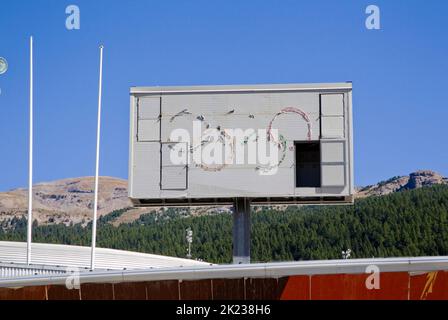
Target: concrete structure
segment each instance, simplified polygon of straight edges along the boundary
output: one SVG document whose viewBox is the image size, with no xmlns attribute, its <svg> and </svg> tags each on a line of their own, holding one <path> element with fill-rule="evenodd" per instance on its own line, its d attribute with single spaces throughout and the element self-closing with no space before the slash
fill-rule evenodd
<svg viewBox="0 0 448 320">
<path fill-rule="evenodd" d="M 291 262 L 242 265 L 217 265 L 169 268 L 145 270 L 99 271 L 81 273 L 79 279 L 80 287 L 71 290 L 66 287 L 67 275 L 51 275 L 0 279 L 0 299 L 36 299 L 45 300 L 72 299 L 76 300 L 105 299 L 115 300 L 130 299 L 215 300 L 237 299 L 242 300 L 318 300 L 322 299 L 385 300 L 422 300 L 439 299 L 448 300 L 448 257 L 417 257 L 411 258 L 361 259 Z"/>
<path fill-rule="evenodd" d="M 351 83 L 336 83 L 332 84 L 306 84 L 174 87 L 131 87 L 130 108 L 130 143 L 129 196 L 136 206 L 155 206 L 234 203 L 234 198 L 250 198 L 253 204 L 274 203 L 351 203 L 354 190 L 353 173 L 352 88 Z M 276 161 L 267 163 L 260 156 L 262 147 L 278 152 Z M 187 141 L 177 137 L 180 128 L 191 134 Z M 235 129 L 244 129 L 240 141 L 231 133 Z M 202 157 L 213 154 L 215 162 L 209 163 Z M 242 164 L 236 159 L 242 152 L 244 160 Z M 256 143 L 256 150 L 249 147 L 251 143 Z M 251 156 L 256 157 L 255 161 L 249 161 Z M 173 153 L 178 161 L 173 163 Z"/>
</svg>

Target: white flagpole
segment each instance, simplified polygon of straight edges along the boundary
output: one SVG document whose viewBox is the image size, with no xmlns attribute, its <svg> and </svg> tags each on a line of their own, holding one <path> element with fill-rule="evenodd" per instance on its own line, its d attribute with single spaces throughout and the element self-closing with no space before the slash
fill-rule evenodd
<svg viewBox="0 0 448 320">
<path fill-rule="evenodd" d="M 103 55 L 103 47 L 101 44 L 100 49 L 100 58 L 99 81 L 98 109 L 97 126 L 96 156 L 95 182 L 94 197 L 94 211 L 92 225 L 92 237 L 91 260 L 91 269 L 93 270 L 95 267 L 95 254 L 96 238 L 97 218 L 98 196 L 99 165 L 100 140 L 101 116 L 102 89 L 102 77 Z"/>
<path fill-rule="evenodd" d="M 30 265 L 31 263 L 31 253 L 32 231 L 32 226 L 33 222 L 32 217 L 32 200 L 33 192 L 32 188 L 33 180 L 33 38 L 31 35 L 30 40 L 30 74 L 29 113 L 29 171 L 28 204 L 28 210 L 27 233 L 27 264 Z"/>
</svg>

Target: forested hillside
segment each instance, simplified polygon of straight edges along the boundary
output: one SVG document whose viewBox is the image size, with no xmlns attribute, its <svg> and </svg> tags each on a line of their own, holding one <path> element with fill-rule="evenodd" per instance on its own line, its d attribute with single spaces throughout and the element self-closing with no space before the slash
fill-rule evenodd
<svg viewBox="0 0 448 320">
<path fill-rule="evenodd" d="M 331 259 L 341 258 L 341 250 L 351 248 L 352 258 L 437 255 L 448 255 L 448 186 L 439 185 L 377 197 L 371 197 L 357 200 L 354 206 L 334 206 L 290 207 L 281 212 L 266 208 L 259 210 L 252 215 L 252 261 Z M 231 262 L 231 253 L 232 217 L 228 214 L 220 214 L 192 217 L 172 209 L 162 213 L 153 213 L 145 214 L 132 223 L 116 227 L 108 223 L 123 213 L 125 208 L 103 217 L 98 221 L 98 246 L 184 257 L 186 253 L 185 229 L 191 227 L 194 233 L 193 256 L 210 262 L 223 263 Z M 39 226 L 35 223 L 33 231 L 33 241 L 38 242 L 90 245 L 90 225 L 86 228 L 79 223 L 72 226 L 58 225 Z M 0 230 L 0 240 L 25 241 L 26 219 L 18 219 L 12 223 L 13 229 Z"/>
</svg>

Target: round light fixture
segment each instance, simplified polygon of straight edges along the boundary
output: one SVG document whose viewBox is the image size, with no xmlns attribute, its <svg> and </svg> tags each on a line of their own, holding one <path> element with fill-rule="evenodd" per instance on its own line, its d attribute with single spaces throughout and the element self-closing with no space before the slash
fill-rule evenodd
<svg viewBox="0 0 448 320">
<path fill-rule="evenodd" d="M 0 74 L 2 74 L 6 73 L 6 72 L 8 68 L 8 64 L 6 60 L 7 59 L 5 59 L 1 57 L 0 58 Z"/>
</svg>

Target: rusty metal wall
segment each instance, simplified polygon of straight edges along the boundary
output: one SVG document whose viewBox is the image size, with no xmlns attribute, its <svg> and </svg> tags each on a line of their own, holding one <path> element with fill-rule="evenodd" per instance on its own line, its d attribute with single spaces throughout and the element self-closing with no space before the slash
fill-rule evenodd
<svg viewBox="0 0 448 320">
<path fill-rule="evenodd" d="M 370 274 L 337 274 L 303 275 L 275 278 L 208 279 L 187 281 L 173 280 L 143 282 L 103 283 L 82 284 L 79 289 L 70 290 L 60 285 L 54 285 L 14 288 L 0 288 L 0 300 L 146 300 L 312 300 L 327 300 L 331 299 L 344 300 L 448 300 L 448 271 L 414 273 L 404 272 L 388 272 L 380 274 L 380 289 L 367 289 L 366 281 Z"/>
</svg>

